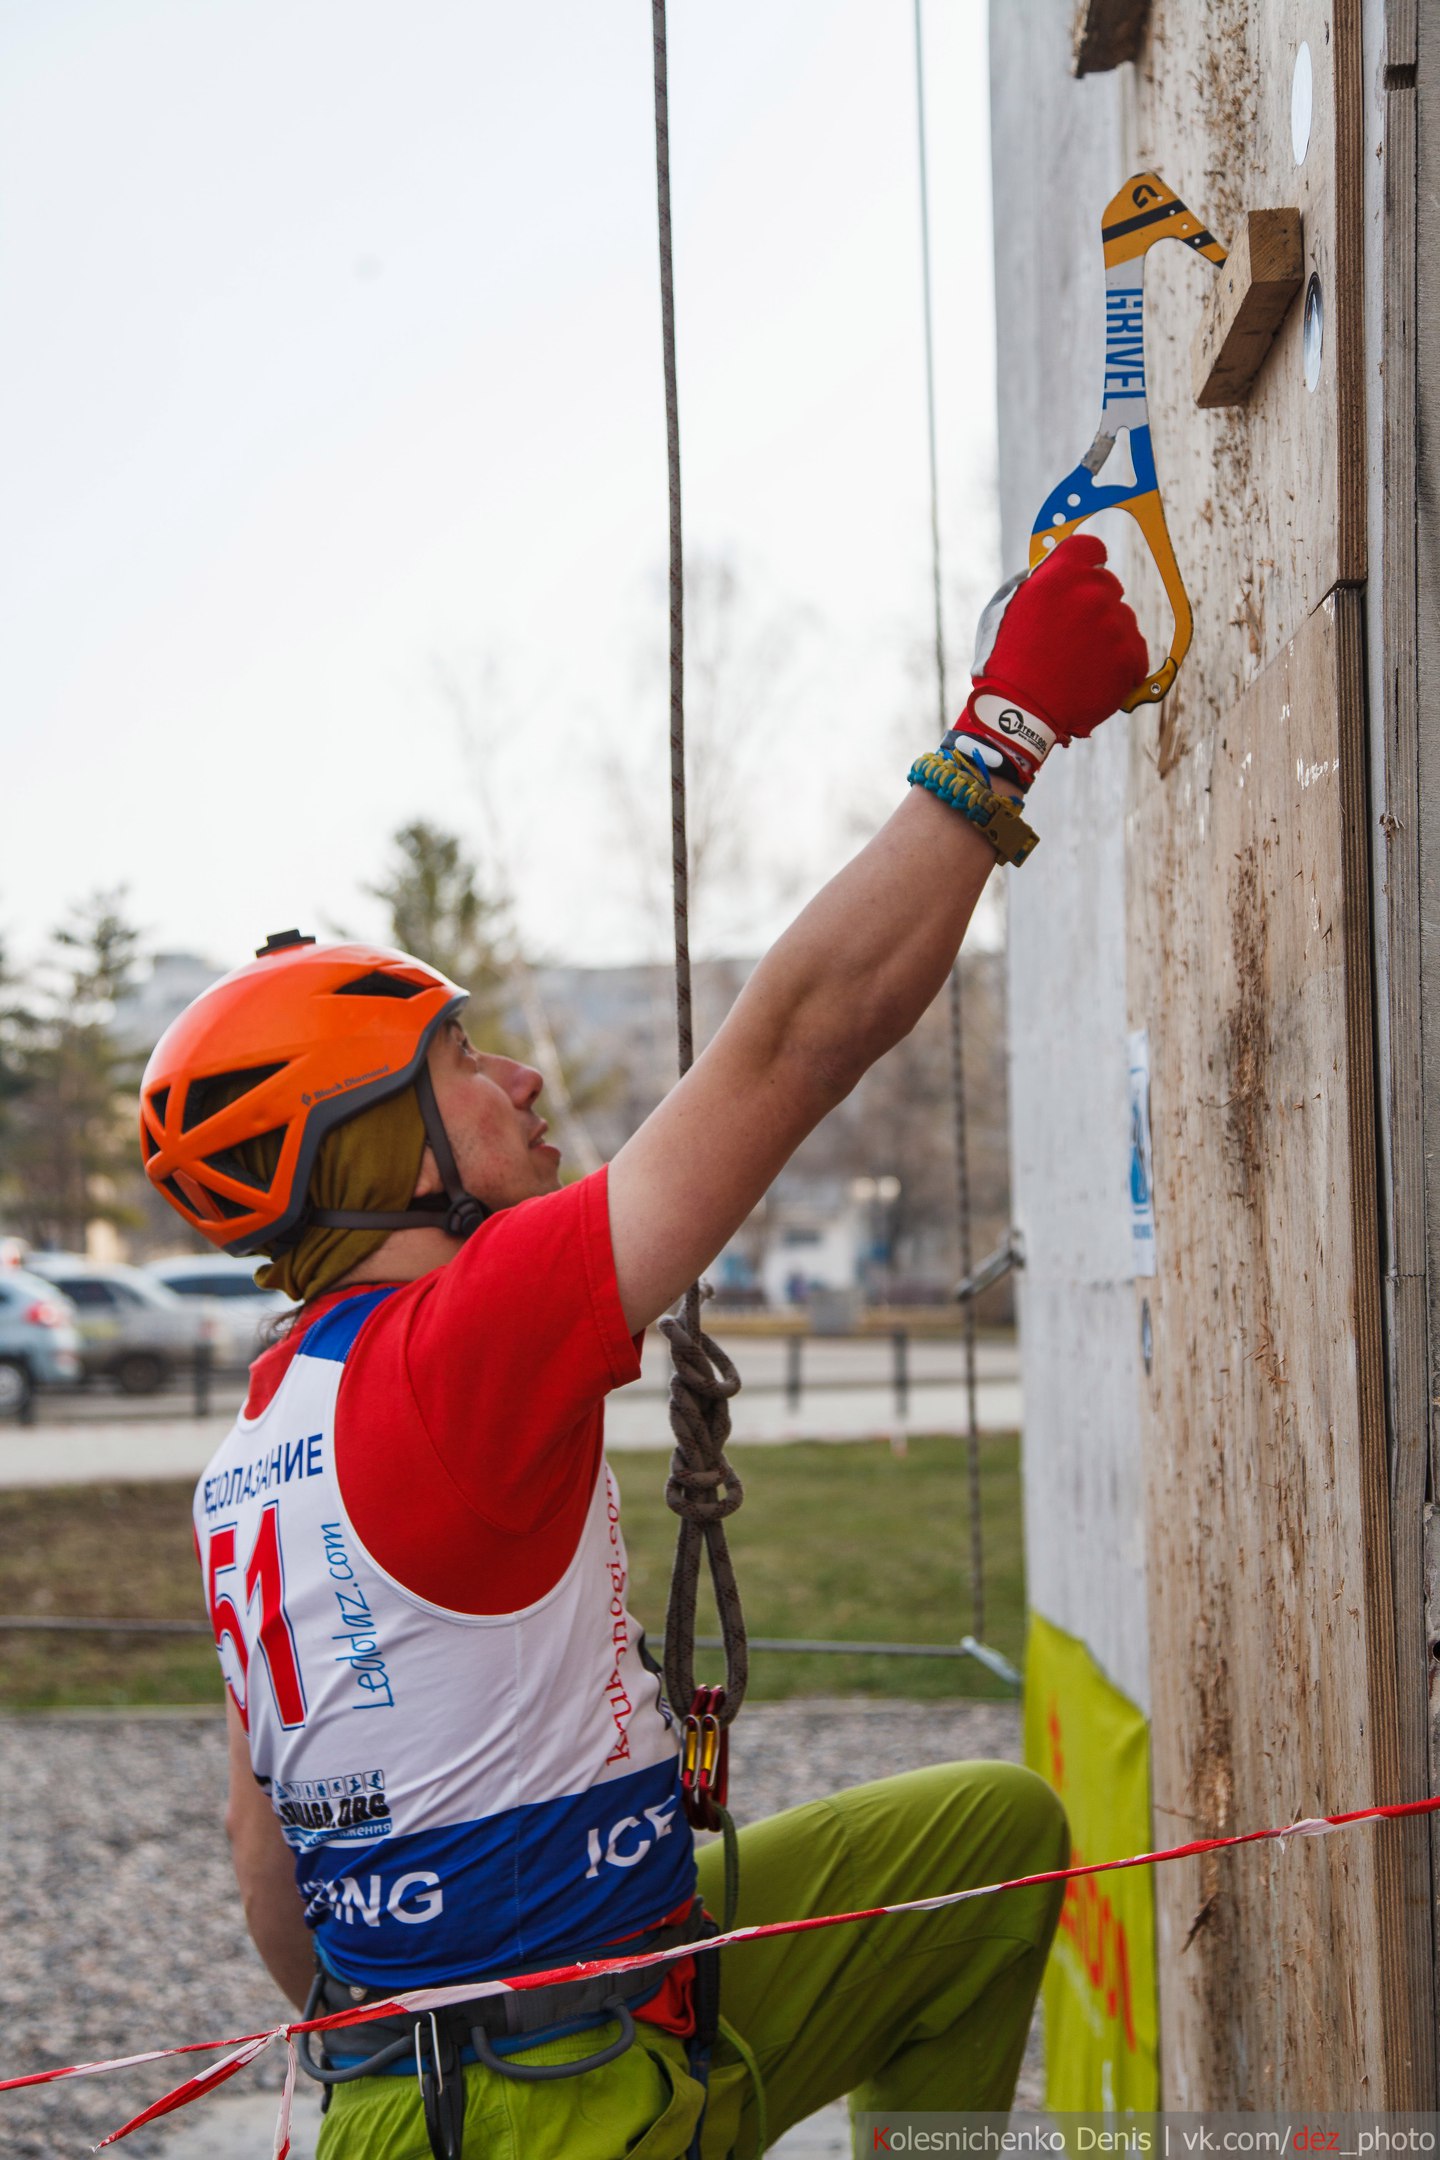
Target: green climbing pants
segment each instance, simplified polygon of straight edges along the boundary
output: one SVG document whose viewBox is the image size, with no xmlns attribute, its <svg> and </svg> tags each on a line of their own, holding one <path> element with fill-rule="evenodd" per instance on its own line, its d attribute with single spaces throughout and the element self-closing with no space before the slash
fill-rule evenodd
<svg viewBox="0 0 1440 2160">
<path fill-rule="evenodd" d="M 865 2110 L 1003 2109 L 1009 2106 L 1059 1905 L 1061 1885 L 1009 1892 L 931 1913 L 901 1916 L 736 1946 L 722 1954 L 722 2017 L 747 2042 L 762 2075 L 770 2139 L 844 2093 Z M 1014 1765 L 980 1762 L 938 1766 L 862 1786 L 762 1821 L 740 1833 L 740 1924 L 872 1907 L 1065 1865 L 1069 1838 L 1060 1804 L 1042 1780 Z M 705 2098 L 688 2071 L 683 2043 L 641 2024 L 638 2043 L 612 2064 L 570 2080 L 525 2085 L 475 2066 L 467 2069 L 465 2160 L 684 2160 Z M 379 2076 L 336 2088 L 321 2134 L 318 2160 L 430 2160 L 414 2078 Z M 760 2147 L 754 2082 L 740 2054 L 722 2037 L 715 2049 L 703 2135 L 703 2160 L 753 2160 Z M 578 2060 L 609 2036 L 593 2031 L 526 2051 L 525 2062 Z M 700 1889 L 712 1914 L 722 1909 L 721 1849 L 717 1841 L 699 1855 Z"/>
</svg>

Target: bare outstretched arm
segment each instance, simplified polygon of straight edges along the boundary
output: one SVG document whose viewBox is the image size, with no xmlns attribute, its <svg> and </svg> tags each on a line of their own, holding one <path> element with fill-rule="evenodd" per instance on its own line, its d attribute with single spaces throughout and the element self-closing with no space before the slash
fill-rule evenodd
<svg viewBox="0 0 1440 2160">
<path fill-rule="evenodd" d="M 616 1157 L 610 1172 L 611 1231 L 621 1296 L 628 1324 L 637 1331 L 667 1308 L 732 1236 L 801 1141 L 853 1087 L 865 1070 L 909 1032 L 942 987 L 996 855 L 988 841 L 953 808 L 917 786 L 869 845 L 829 883 L 765 957 L 710 1047 Z M 1144 642 L 1098 539 L 1083 534 L 1062 541 L 1036 571 L 1004 588 L 985 613 L 970 699 L 937 757 L 915 768 L 930 788 L 940 771 L 1020 799 L 1054 745 L 1082 740 L 1118 708 L 1148 666 Z"/>
</svg>

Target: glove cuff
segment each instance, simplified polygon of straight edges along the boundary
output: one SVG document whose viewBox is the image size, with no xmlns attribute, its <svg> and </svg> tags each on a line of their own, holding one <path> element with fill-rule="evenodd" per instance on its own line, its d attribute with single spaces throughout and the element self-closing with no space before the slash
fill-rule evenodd
<svg viewBox="0 0 1440 2160">
<path fill-rule="evenodd" d="M 996 747 L 1018 770 L 1027 788 L 1057 741 L 1064 739 L 1048 719 L 1003 682 L 987 675 L 975 681 L 959 728 Z"/>
</svg>

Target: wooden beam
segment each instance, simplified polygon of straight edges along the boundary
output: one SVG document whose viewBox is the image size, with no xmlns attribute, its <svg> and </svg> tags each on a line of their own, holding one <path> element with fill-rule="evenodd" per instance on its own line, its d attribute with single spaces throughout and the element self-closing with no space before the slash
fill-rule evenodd
<svg viewBox="0 0 1440 2160">
<path fill-rule="evenodd" d="M 1214 281 L 1192 348 L 1192 376 L 1196 403 L 1204 409 L 1245 404 L 1264 359 L 1303 280 L 1301 216 L 1297 209 L 1249 210 L 1237 230 L 1228 259 Z"/>
<path fill-rule="evenodd" d="M 1150 0 L 1079 0 L 1074 26 L 1072 69 L 1077 77 L 1111 70 L 1125 62 L 1136 60 L 1150 9 Z"/>
</svg>

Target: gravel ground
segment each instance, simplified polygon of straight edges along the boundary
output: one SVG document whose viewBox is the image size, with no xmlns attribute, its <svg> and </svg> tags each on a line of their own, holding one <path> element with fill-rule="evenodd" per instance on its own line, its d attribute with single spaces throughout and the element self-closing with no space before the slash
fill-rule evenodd
<svg viewBox="0 0 1440 2160">
<path fill-rule="evenodd" d="M 5 1916 L 0 1964 L 4 2075 L 260 2028 L 284 2012 L 245 1935 L 221 1826 L 225 1770 L 224 1721 L 208 1714 L 68 1714 L 0 1717 L 0 1890 Z M 949 1758 L 1019 1756 L 1019 1711 L 1008 1703 L 906 1704 L 841 1702 L 759 1705 L 746 1712 L 735 1735 L 731 1776 L 741 1822 L 873 1777 Z M 73 2160 L 184 2074 L 172 2063 L 0 2096 L 0 2150 L 18 2160 Z M 220 2154 L 228 2094 L 196 2103 L 194 2113 L 126 2140 L 136 2160 Z M 1038 2032 L 1032 2036 L 1017 2102 L 1041 2105 Z M 283 2060 L 275 2055 L 243 2074 L 236 2084 L 277 2086 Z"/>
</svg>

